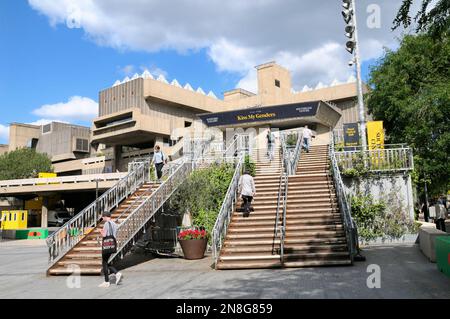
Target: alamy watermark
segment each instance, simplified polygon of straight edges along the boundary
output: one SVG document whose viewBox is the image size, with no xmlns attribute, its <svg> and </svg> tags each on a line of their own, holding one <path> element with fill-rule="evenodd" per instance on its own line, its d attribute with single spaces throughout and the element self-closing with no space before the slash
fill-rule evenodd
<svg viewBox="0 0 450 319">
<path fill-rule="evenodd" d="M 381 287 L 381 268 L 379 265 L 375 264 L 369 264 L 367 268 L 366 272 L 371 274 L 367 277 L 366 284 L 369 289 L 375 289 L 373 288 L 380 289 Z"/>
</svg>

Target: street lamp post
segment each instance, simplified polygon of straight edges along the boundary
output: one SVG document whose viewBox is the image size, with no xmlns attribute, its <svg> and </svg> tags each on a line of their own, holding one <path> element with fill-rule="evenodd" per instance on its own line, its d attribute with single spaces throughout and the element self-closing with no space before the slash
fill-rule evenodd
<svg viewBox="0 0 450 319">
<path fill-rule="evenodd" d="M 349 66 L 355 64 L 357 79 L 357 94 L 358 98 L 359 120 L 359 125 L 361 142 L 364 152 L 367 147 L 366 129 L 365 110 L 363 94 L 363 90 L 361 69 L 360 48 L 358 34 L 356 12 L 356 0 L 343 0 L 343 9 L 342 14 L 347 25 L 345 29 L 346 35 L 350 40 L 346 44 L 346 49 L 350 54 L 354 55 L 354 59 L 350 61 Z"/>
</svg>

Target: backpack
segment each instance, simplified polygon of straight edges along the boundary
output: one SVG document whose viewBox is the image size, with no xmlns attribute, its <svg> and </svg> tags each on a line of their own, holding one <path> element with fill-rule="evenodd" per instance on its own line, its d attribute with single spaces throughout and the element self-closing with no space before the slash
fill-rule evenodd
<svg viewBox="0 0 450 319">
<path fill-rule="evenodd" d="M 102 243 L 102 253 L 105 254 L 113 254 L 117 252 L 117 243 L 116 239 L 113 235 L 109 235 L 105 237 L 104 236 Z M 107 224 L 108 224 L 110 229 L 110 233 L 112 234 L 112 230 L 111 221 L 108 221 Z"/>
</svg>

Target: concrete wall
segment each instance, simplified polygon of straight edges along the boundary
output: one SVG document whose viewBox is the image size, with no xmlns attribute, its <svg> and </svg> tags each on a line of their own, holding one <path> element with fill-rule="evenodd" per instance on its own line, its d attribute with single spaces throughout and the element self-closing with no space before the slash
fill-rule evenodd
<svg viewBox="0 0 450 319">
<path fill-rule="evenodd" d="M 31 125 L 18 123 L 11 123 L 9 130 L 9 151 L 13 151 L 19 148 L 22 148 L 30 146 L 30 141 L 33 139 L 38 139 L 40 135 L 41 130 L 40 126 Z"/>
<path fill-rule="evenodd" d="M 40 153 L 47 153 L 53 161 L 60 161 L 70 159 L 76 159 L 85 158 L 90 156 L 90 146 L 88 152 L 75 152 L 75 143 L 77 138 L 86 140 L 90 141 L 90 128 L 63 123 L 53 122 L 51 131 L 47 133 L 41 133 L 36 149 Z"/>
<path fill-rule="evenodd" d="M 411 220 L 414 220 L 414 209 L 412 185 L 411 176 L 408 174 L 399 173 L 393 174 L 384 174 L 377 177 L 355 178 L 342 178 L 347 191 L 356 196 L 358 192 L 364 195 L 372 195 L 375 200 L 383 200 L 387 203 L 389 208 L 393 209 L 397 208 L 401 208 L 405 214 L 409 216 Z"/>
</svg>

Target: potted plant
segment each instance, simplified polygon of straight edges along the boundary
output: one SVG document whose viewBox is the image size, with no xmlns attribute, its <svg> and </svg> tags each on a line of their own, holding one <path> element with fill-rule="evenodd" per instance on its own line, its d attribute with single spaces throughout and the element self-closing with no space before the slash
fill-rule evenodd
<svg viewBox="0 0 450 319">
<path fill-rule="evenodd" d="M 180 232 L 178 236 L 179 241 L 184 254 L 184 258 L 190 260 L 200 259 L 203 258 L 206 250 L 208 237 L 206 230 L 189 229 Z"/>
</svg>

